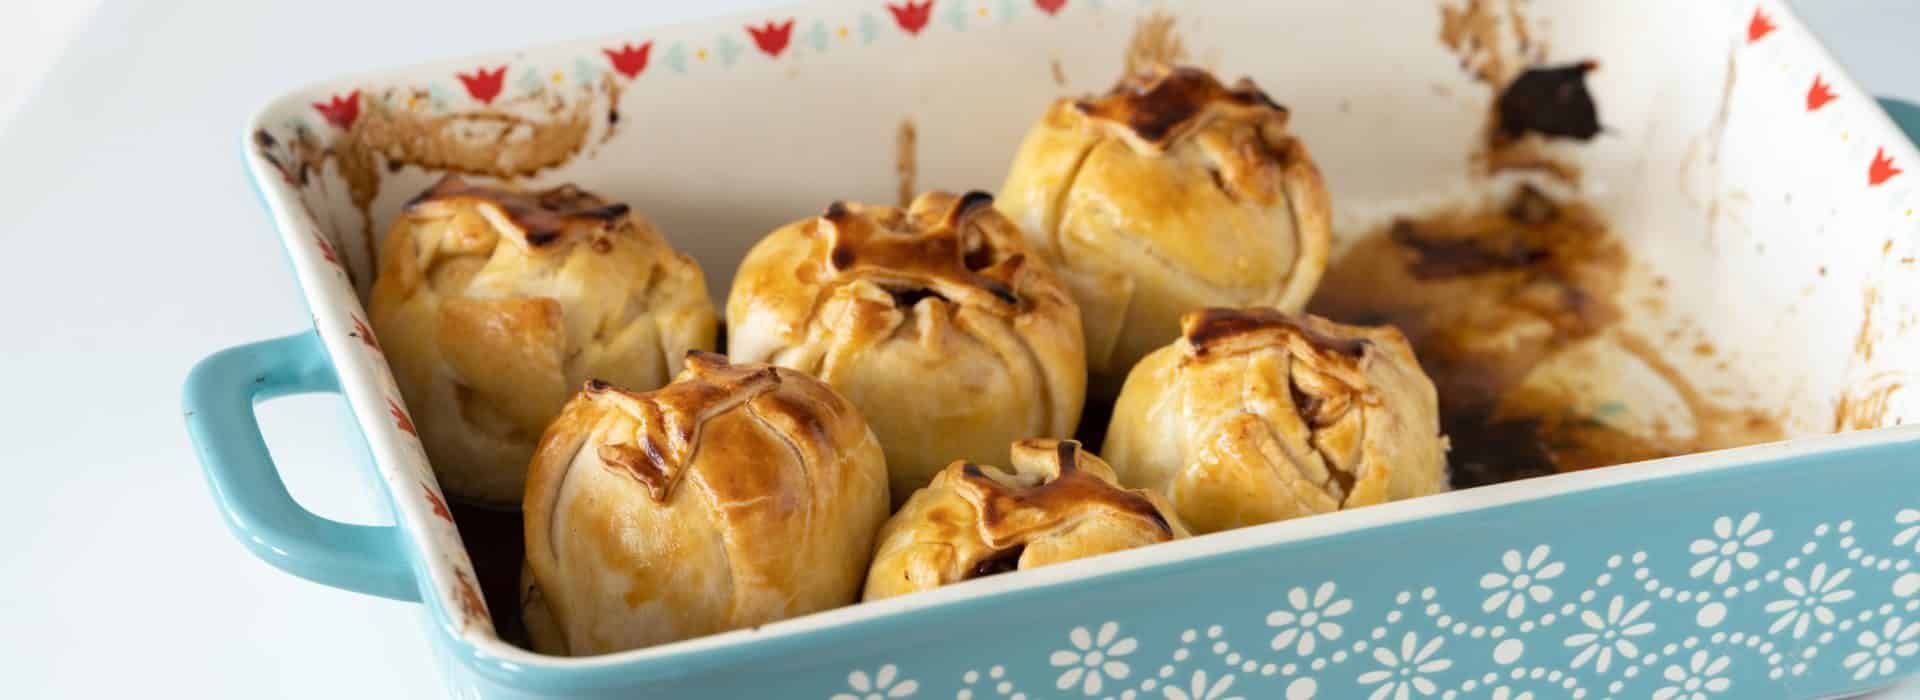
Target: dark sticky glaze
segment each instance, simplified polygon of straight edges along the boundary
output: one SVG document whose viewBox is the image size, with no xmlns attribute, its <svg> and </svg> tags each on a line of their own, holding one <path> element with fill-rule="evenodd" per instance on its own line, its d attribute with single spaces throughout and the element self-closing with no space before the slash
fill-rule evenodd
<svg viewBox="0 0 1920 700">
<path fill-rule="evenodd" d="M 1471 236 L 1439 235 L 1410 219 L 1400 218 L 1394 221 L 1388 234 L 1392 241 L 1415 252 L 1416 257 L 1407 268 L 1416 279 L 1430 280 L 1536 267 L 1548 262 L 1551 255 L 1551 242 L 1530 234 L 1530 230 L 1552 224 L 1560 215 L 1559 206 L 1534 186 L 1526 185 L 1520 188 L 1506 206 L 1503 219 L 1490 220 L 1487 230 L 1477 231 Z"/>
<path fill-rule="evenodd" d="M 890 288 L 886 290 L 890 295 L 896 308 L 906 309 L 914 307 L 921 301 L 928 298 L 935 298 L 944 301 L 951 302 L 951 300 L 930 289 L 919 287 L 908 287 L 906 288 Z"/>
<path fill-rule="evenodd" d="M 1019 544 L 1012 547 L 998 551 L 979 561 L 963 575 L 962 580 L 968 580 L 1015 571 L 1019 568 L 1019 561 L 1026 548 L 1024 544 Z"/>
<path fill-rule="evenodd" d="M 1211 73 L 1199 68 L 1182 66 L 1164 69 L 1156 75 L 1129 75 L 1102 97 L 1077 100 L 1073 106 L 1084 115 L 1122 125 L 1142 140 L 1163 149 L 1200 126 L 1209 118 L 1223 110 L 1256 113 L 1276 118 L 1285 118 L 1287 110 L 1275 102 L 1249 80 L 1243 78 L 1230 88 L 1219 82 Z"/>
<path fill-rule="evenodd" d="M 524 543 L 524 526 L 521 512 L 471 504 L 449 497 L 446 504 L 463 541 L 469 544 L 468 551 L 479 590 L 501 640 L 524 647 L 529 645 L 522 618 L 520 575 L 525 556 Z"/>
<path fill-rule="evenodd" d="M 684 362 L 690 374 L 655 391 L 628 395 L 637 400 L 642 412 L 638 443 L 605 443 L 596 452 L 606 466 L 634 478 L 646 487 L 655 502 L 666 502 L 695 451 L 704 423 L 780 386 L 781 378 L 773 366 L 757 364 L 731 365 L 724 356 L 704 351 L 691 351 Z M 586 393 L 627 392 L 596 380 L 587 382 Z"/>
<path fill-rule="evenodd" d="M 570 224 L 585 222 L 608 224 L 618 221 L 629 213 L 629 206 L 619 203 L 608 203 L 597 196 L 571 184 L 567 184 L 544 190 L 523 192 L 469 184 L 461 177 L 450 174 L 405 204 L 408 211 L 425 202 L 476 199 L 490 202 L 499 207 L 524 233 L 528 243 L 535 246 L 544 246 L 557 240 Z"/>
<path fill-rule="evenodd" d="M 1428 280 L 1478 274 L 1505 269 L 1525 268 L 1544 261 L 1549 255 L 1549 251 L 1516 237 L 1482 238 L 1429 238 L 1412 220 L 1396 219 L 1389 233 L 1391 240 L 1416 252 L 1418 257 L 1408 268 L 1417 279 Z"/>
<path fill-rule="evenodd" d="M 1585 83 L 1586 75 L 1598 67 L 1598 63 L 1591 60 L 1564 66 L 1531 68 L 1523 72 L 1507 85 L 1496 101 L 1497 130 L 1499 136 L 1509 140 L 1517 139 L 1530 132 L 1545 136 L 1589 140 L 1601 131 L 1595 103 Z"/>
<path fill-rule="evenodd" d="M 1317 418 L 1325 401 L 1321 398 L 1307 393 L 1301 390 L 1298 385 L 1289 381 L 1289 390 L 1291 401 L 1302 423 L 1310 428 L 1319 427 L 1324 423 Z"/>
<path fill-rule="evenodd" d="M 972 191 L 958 197 L 933 193 L 921 196 L 906 213 L 892 207 L 862 207 L 857 211 L 840 201 L 833 202 L 821 216 L 822 228 L 829 237 L 828 261 L 838 274 L 870 279 L 888 291 L 899 308 L 908 308 L 926 298 L 935 297 L 955 304 L 986 301 L 976 292 L 983 292 L 1001 305 L 1017 308 L 1022 302 L 1011 285 L 1024 263 L 1024 254 L 995 251 L 988 237 L 971 229 L 979 216 L 999 216 L 992 208 L 992 196 L 984 192 Z M 944 210 L 928 209 L 950 202 Z"/>
<path fill-rule="evenodd" d="M 1079 468 L 1079 443 L 1068 440 L 1059 443 L 1055 457 L 1058 462 L 1058 476 L 1050 481 L 1029 487 L 1009 486 L 986 476 L 978 466 L 969 463 L 963 466 L 963 483 L 977 491 L 980 521 L 983 528 L 1001 549 L 1026 542 L 1075 519 L 1085 511 L 1092 510 L 1141 518 L 1151 522 L 1170 540 L 1173 535 L 1172 527 L 1151 501 L 1142 495 L 1115 485 Z"/>
<path fill-rule="evenodd" d="M 1233 308 L 1210 307 L 1187 313 L 1182 319 L 1182 333 L 1194 356 L 1204 356 L 1220 348 L 1226 340 L 1245 334 L 1277 330 L 1297 335 L 1307 340 L 1312 347 L 1357 359 L 1363 356 L 1371 343 L 1365 337 L 1336 337 L 1311 328 L 1294 318 L 1277 310 L 1263 307 Z"/>
<path fill-rule="evenodd" d="M 1468 488 L 1557 473 L 1560 469 L 1552 448 L 1546 441 L 1541 420 L 1529 417 L 1495 420 L 1489 416 L 1465 412 L 1456 412 L 1443 415 L 1442 428 L 1452 444 L 1448 454 L 1451 484 L 1455 488 Z"/>
</svg>

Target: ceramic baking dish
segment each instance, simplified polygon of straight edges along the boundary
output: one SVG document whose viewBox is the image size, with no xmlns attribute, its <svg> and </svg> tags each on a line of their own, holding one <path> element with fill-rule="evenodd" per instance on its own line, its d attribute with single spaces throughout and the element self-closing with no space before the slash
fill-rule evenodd
<svg viewBox="0 0 1920 700">
<path fill-rule="evenodd" d="M 1919 415 L 1916 240 L 1920 155 L 1874 98 L 1860 92 L 1781 1 L 1378 0 L 1160 5 L 1121 0 L 844 0 L 473 57 L 318 84 L 275 99 L 247 126 L 244 157 L 314 314 L 312 331 L 215 353 L 195 369 L 186 386 L 186 417 L 216 500 L 237 536 L 270 564 L 324 584 L 421 604 L 455 696 L 918 698 L 1807 697 L 1859 692 L 1920 668 L 1920 426 L 1900 426 Z M 839 199 L 893 201 L 903 124 L 913 124 L 919 188 L 995 189 L 1024 130 L 1054 96 L 1104 89 L 1141 32 L 1230 77 L 1250 75 L 1286 106 L 1329 180 L 1343 242 L 1388 216 L 1469 196 L 1485 185 L 1474 171 L 1494 89 L 1479 78 L 1495 62 L 1598 63 L 1587 79 L 1605 130 L 1588 144 L 1555 144 L 1551 155 L 1579 170 L 1579 196 L 1604 214 L 1634 261 L 1620 297 L 1638 299 L 1625 323 L 1669 344 L 1710 339 L 1719 353 L 1668 352 L 1699 391 L 1765 410 L 1791 440 L 1515 482 L 1185 540 L 653 648 L 577 660 L 540 656 L 500 641 L 476 575 L 364 313 L 373 243 L 401 204 L 447 170 L 537 184 L 573 181 L 634 205 L 704 266 L 714 290 L 725 290 L 739 255 L 763 233 Z M 298 507 L 274 470 L 251 410 L 256 401 L 304 391 L 343 394 L 364 436 L 396 524 L 373 528 L 326 521 Z M 1665 409 L 1637 409 L 1640 389 L 1601 388 L 1656 421 Z"/>
</svg>

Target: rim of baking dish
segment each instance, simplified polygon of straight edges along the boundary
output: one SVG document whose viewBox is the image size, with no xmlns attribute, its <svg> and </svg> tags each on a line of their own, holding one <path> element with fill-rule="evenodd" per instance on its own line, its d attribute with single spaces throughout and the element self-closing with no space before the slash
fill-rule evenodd
<svg viewBox="0 0 1920 700">
<path fill-rule="evenodd" d="M 1688 479 L 1733 468 L 1771 464 L 1789 468 L 1792 460 L 1920 440 L 1920 425 L 1897 426 L 1692 454 L 1518 481 L 1234 530 L 956 584 L 908 596 L 851 605 L 766 625 L 590 658 L 546 656 L 505 643 L 487 620 L 460 614 L 455 590 L 472 585 L 472 566 L 450 518 L 434 512 L 442 497 L 419 443 L 387 419 L 402 417 L 389 367 L 381 354 L 355 355 L 367 349 L 352 332 L 366 315 L 359 298 L 330 251 L 312 243 L 321 229 L 252 141 L 255 132 L 273 126 L 269 119 L 339 91 L 404 75 L 508 60 L 525 53 L 633 39 L 634 31 L 593 35 L 523 48 L 484 52 L 317 81 L 271 99 L 250 118 L 243 136 L 244 163 L 285 247 L 316 329 L 340 378 L 341 391 L 373 455 L 398 526 L 409 542 L 407 552 L 422 599 L 453 658 L 498 682 L 519 686 L 536 680 L 550 689 L 579 689 L 684 676 L 802 649 L 838 638 L 859 638 L 909 621 L 905 613 L 951 616 L 972 604 L 1010 601 L 1100 579 L 1147 577 L 1191 561 L 1249 552 L 1265 547 L 1655 481 Z M 688 34 L 706 27 L 806 14 L 803 10 L 860 5 L 859 0 L 818 0 L 647 27 L 657 38 Z M 1780 28 L 1807 38 L 1802 44 L 1836 89 L 1866 95 L 1782 0 L 1753 2 Z M 1869 132 L 1898 135 L 1885 141 L 1890 152 L 1901 162 L 1920 162 L 1920 153 L 1873 100 L 1854 100 Z M 413 488 L 416 480 L 427 498 L 401 497 Z"/>
</svg>

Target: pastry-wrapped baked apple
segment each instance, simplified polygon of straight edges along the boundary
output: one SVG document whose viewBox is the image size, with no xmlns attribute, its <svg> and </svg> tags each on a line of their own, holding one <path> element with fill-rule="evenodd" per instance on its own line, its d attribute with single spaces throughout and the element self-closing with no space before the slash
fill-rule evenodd
<svg viewBox="0 0 1920 700">
<path fill-rule="evenodd" d="M 717 322 L 701 270 L 692 259 L 673 250 L 656 230 L 622 204 L 609 203 L 572 185 L 527 192 L 477 186 L 450 175 L 407 205 L 388 231 L 368 312 L 441 484 L 459 499 L 508 508 L 520 502 L 527 463 L 542 432 L 576 389 L 591 376 L 641 391 L 666 383 L 687 351 L 712 349 Z"/>
<path fill-rule="evenodd" d="M 807 372 L 827 382 L 861 409 L 885 448 L 895 502 L 902 501 L 954 458 L 985 462 L 998 459 L 1012 441 L 1032 437 L 1068 437 L 1075 431 L 1084 398 L 1086 375 L 1077 307 L 1047 265 L 1027 253 L 1017 228 L 991 206 L 990 195 L 931 192 L 918 196 L 907 209 L 836 202 L 823 215 L 781 227 L 757 244 L 743 260 L 727 303 L 729 355 L 736 361 L 766 362 Z"/>
<path fill-rule="evenodd" d="M 799 372 L 759 364 L 733 364 L 713 353 L 693 353 L 675 381 L 653 392 L 633 393 L 595 381 L 569 403 L 544 436 L 530 466 L 523 513 L 530 586 L 523 596 L 531 638 L 542 653 L 581 655 L 614 652 L 758 625 L 856 602 L 874 538 L 889 510 L 882 450 L 856 408 L 824 384 Z"/>
<path fill-rule="evenodd" d="M 1131 372 L 1115 408 L 1104 450 L 1123 483 L 1151 489 L 1165 497 L 1193 531 L 1205 533 L 1435 493 L 1447 490 L 1446 443 L 1440 432 L 1435 390 L 1402 334 L 1396 328 L 1347 326 L 1313 316 L 1295 317 L 1262 307 L 1242 310 L 1213 308 L 1193 312 L 1182 318 L 1182 338 L 1144 358 Z"/>
<path fill-rule="evenodd" d="M 1110 466 L 1072 440 L 1030 439 L 1012 444 L 1012 473 L 963 461 L 953 462 L 908 501 L 883 527 L 865 586 L 865 599 L 874 600 L 933 588 L 955 582 L 1097 555 L 1185 537 L 1188 533 L 1166 503 L 1150 492 L 1121 488 Z"/>
<path fill-rule="evenodd" d="M 1328 253 L 1330 202 L 1319 172 L 1303 144 L 1287 130 L 1288 113 L 1246 79 L 1229 88 L 1199 68 L 1160 66 L 1146 73 L 1128 76 L 1104 96 L 1057 100 L 1021 144 L 997 203 L 1033 240 L 1033 248 L 1057 270 L 1081 308 L 1094 394 L 1111 397 L 1133 363 L 1177 334 L 1180 314 L 1204 306 L 1273 306 L 1289 312 L 1301 311 L 1325 268 Z"/>
</svg>

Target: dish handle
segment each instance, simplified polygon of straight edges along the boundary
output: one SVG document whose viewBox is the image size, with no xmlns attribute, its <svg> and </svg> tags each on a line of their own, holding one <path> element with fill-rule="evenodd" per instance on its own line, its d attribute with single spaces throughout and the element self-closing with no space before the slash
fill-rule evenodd
<svg viewBox="0 0 1920 700">
<path fill-rule="evenodd" d="M 1883 108 L 1910 140 L 1920 143 L 1920 105 L 1902 99 L 1889 97 L 1879 97 L 1878 101 Z"/>
<path fill-rule="evenodd" d="M 214 498 L 230 530 L 258 557 L 283 571 L 321 584 L 402 601 L 416 602 L 420 599 L 402 532 L 396 527 L 355 525 L 320 517 L 300 506 L 290 495 L 270 455 L 253 409 L 258 402 L 296 394 L 339 392 L 338 379 L 316 333 L 310 332 L 233 347 L 207 356 L 192 369 L 186 381 L 183 404 L 188 430 Z"/>
</svg>

